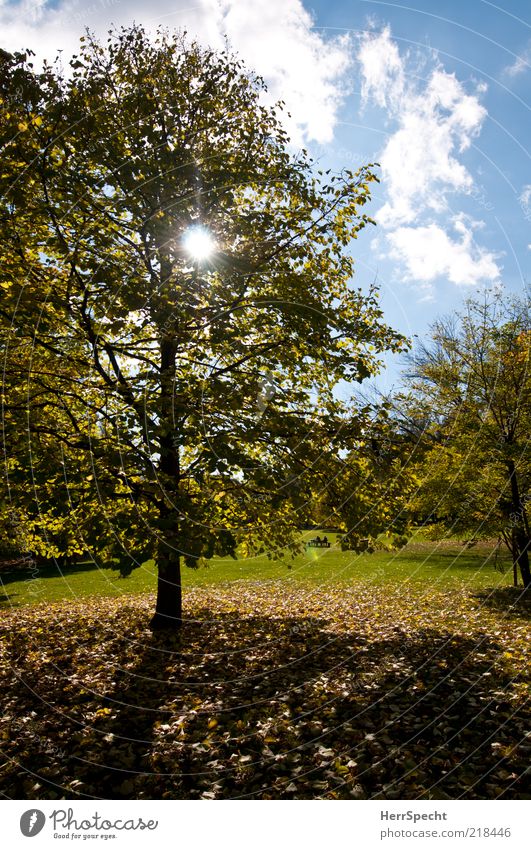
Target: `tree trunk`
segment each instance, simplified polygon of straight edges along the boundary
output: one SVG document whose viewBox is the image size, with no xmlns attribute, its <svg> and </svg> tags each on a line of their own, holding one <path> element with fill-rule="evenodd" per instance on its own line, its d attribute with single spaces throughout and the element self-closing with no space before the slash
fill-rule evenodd
<svg viewBox="0 0 531 849">
<path fill-rule="evenodd" d="M 518 588 L 518 548 L 515 529 L 513 527 L 511 534 L 511 540 L 510 551 L 512 559 L 513 575 L 513 586 Z"/>
<path fill-rule="evenodd" d="M 159 550 L 164 546 L 166 551 L 160 551 L 158 559 L 158 571 L 157 596 L 155 613 L 150 623 L 150 628 L 155 631 L 166 630 L 177 630 L 182 624 L 182 593 L 180 567 L 180 557 L 178 552 L 169 549 L 167 543 L 160 541 Z"/>
<path fill-rule="evenodd" d="M 517 560 L 521 575 L 524 587 L 527 588 L 531 587 L 531 573 L 529 557 L 530 540 L 525 532 L 521 532 L 517 534 Z"/>
<path fill-rule="evenodd" d="M 160 439 L 159 484 L 163 488 L 158 531 L 159 535 L 157 556 L 158 578 L 156 610 L 150 624 L 151 630 L 161 630 L 178 629 L 182 624 L 182 593 L 180 569 L 179 524 L 179 511 L 176 505 L 179 499 L 180 465 L 178 434 L 174 408 L 176 343 L 174 337 L 164 334 L 161 340 L 160 349 L 161 382 L 160 389 Z M 166 268 L 166 280 L 170 273 Z"/>
<path fill-rule="evenodd" d="M 519 489 L 514 461 L 510 460 L 508 464 L 509 477 L 511 488 L 511 495 L 513 511 L 514 531 L 514 536 L 516 563 L 520 570 L 524 587 L 527 588 L 531 587 L 531 573 L 529 557 L 529 550 L 531 546 L 531 541 L 525 506 L 520 497 Z"/>
</svg>

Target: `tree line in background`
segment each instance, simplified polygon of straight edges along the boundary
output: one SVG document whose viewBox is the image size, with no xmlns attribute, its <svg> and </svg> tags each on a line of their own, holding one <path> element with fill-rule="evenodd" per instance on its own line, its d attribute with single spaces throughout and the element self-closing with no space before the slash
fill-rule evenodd
<svg viewBox="0 0 531 849">
<path fill-rule="evenodd" d="M 380 353 L 406 351 L 407 341 L 385 324 L 375 288 L 366 293 L 352 285 L 354 262 L 348 246 L 371 220 L 365 209 L 376 174 L 371 165 L 337 174 L 320 172 L 305 151 L 294 152 L 282 126 L 282 105 L 265 106 L 265 85 L 229 53 L 211 51 L 161 30 L 153 39 L 137 26 L 112 32 L 104 45 L 86 36 L 66 75 L 58 62 L 35 71 L 29 54 L 0 54 L 1 207 L 0 328 L 3 355 L 2 434 L 5 456 L 0 530 L 6 546 L 44 558 L 88 558 L 126 572 L 153 557 L 158 565 L 158 596 L 152 628 L 175 627 L 181 623 L 180 564 L 198 567 L 214 555 L 295 554 L 301 549 L 300 528 L 311 523 L 341 527 L 351 548 L 384 532 L 403 540 L 413 519 L 434 518 L 443 528 L 505 538 L 524 580 L 529 584 L 528 530 L 529 303 L 503 298 L 470 304 L 464 317 L 436 325 L 432 344 L 416 354 L 404 391 L 375 403 L 339 400 L 338 385 L 358 385 L 378 372 Z M 210 234 L 216 250 L 202 262 L 187 253 L 183 237 L 198 225 Z"/>
</svg>

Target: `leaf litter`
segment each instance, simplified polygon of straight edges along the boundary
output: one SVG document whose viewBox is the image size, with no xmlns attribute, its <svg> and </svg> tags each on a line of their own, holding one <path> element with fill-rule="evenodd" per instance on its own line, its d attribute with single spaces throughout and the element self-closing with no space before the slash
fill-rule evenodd
<svg viewBox="0 0 531 849">
<path fill-rule="evenodd" d="M 186 591 L 185 622 L 180 634 L 153 636 L 147 627 L 153 603 L 152 595 L 115 599 L 104 598 L 23 608 L 4 614 L 0 639 L 2 699 L 0 791 L 9 798 L 147 798 L 388 799 L 529 798 L 529 599 L 517 601 L 517 593 L 473 595 L 467 588 L 444 591 L 411 585 L 296 588 L 287 593 L 281 585 L 265 582 Z"/>
</svg>

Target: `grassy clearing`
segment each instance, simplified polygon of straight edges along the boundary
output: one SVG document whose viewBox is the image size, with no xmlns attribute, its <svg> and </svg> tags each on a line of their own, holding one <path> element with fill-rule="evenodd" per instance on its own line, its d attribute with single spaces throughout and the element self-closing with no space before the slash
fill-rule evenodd
<svg viewBox="0 0 531 849">
<path fill-rule="evenodd" d="M 406 548 L 395 552 L 378 551 L 371 554 L 340 551 L 337 546 L 327 549 L 308 549 L 305 554 L 294 559 L 270 560 L 265 555 L 247 560 L 213 559 L 208 567 L 199 570 L 183 569 L 184 588 L 218 585 L 229 585 L 235 582 L 271 581 L 287 590 L 292 586 L 323 584 L 350 584 L 362 581 L 377 585 L 407 582 L 443 588 L 464 585 L 472 588 L 501 587 L 512 584 L 512 575 L 508 558 L 503 556 L 504 573 L 494 570 L 493 547 L 483 543 L 471 549 L 453 541 L 438 543 L 414 540 Z M 30 604 L 96 596 L 107 597 L 152 592 L 156 582 L 156 569 L 153 561 L 148 561 L 126 578 L 122 578 L 113 570 L 99 568 L 93 564 L 82 564 L 64 570 L 62 575 L 55 566 L 0 573 L 1 587 L 0 603 L 4 609 Z M 328 538 L 335 542 L 335 535 L 329 533 Z"/>
</svg>

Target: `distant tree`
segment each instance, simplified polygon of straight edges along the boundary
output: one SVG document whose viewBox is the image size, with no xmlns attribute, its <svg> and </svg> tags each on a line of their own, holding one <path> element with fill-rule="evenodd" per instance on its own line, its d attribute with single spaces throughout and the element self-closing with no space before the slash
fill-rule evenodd
<svg viewBox="0 0 531 849">
<path fill-rule="evenodd" d="M 408 498 L 412 496 L 418 483 L 413 466 L 410 462 L 410 443 L 396 422 L 385 402 L 366 404 L 360 404 L 349 425 L 344 427 L 347 433 L 338 434 L 334 452 L 334 445 L 324 454 L 320 465 L 323 469 L 321 485 L 310 501 L 311 512 L 317 525 L 328 527 L 334 527 L 343 532 L 342 543 L 344 548 L 356 550 L 374 550 L 381 542 L 380 538 L 386 539 L 388 545 L 396 547 L 406 543 L 410 532 L 410 516 L 406 507 Z M 340 450 L 345 444 L 350 448 L 346 451 Z"/>
<path fill-rule="evenodd" d="M 325 443 L 340 429 L 346 411 L 333 395 L 338 380 L 361 381 L 376 371 L 379 351 L 400 349 L 404 340 L 384 325 L 375 290 L 366 295 L 351 285 L 354 261 L 347 248 L 370 219 L 364 211 L 375 175 L 370 165 L 328 176 L 316 171 L 306 152 L 293 153 L 282 125 L 280 109 L 263 106 L 264 83 L 227 52 L 216 53 L 161 30 L 152 41 L 140 26 L 110 33 L 105 46 L 86 36 L 66 78 L 55 65 L 34 74 L 25 56 L 4 57 L 1 129 L 3 148 L 1 231 L 6 260 L 0 269 L 4 298 L 2 330 L 7 363 L 4 420 L 10 443 L 18 447 L 17 497 L 28 504 L 46 493 L 50 515 L 79 512 L 96 552 L 121 547 L 133 563 L 153 555 L 158 567 L 158 595 L 152 628 L 177 627 L 182 620 L 180 562 L 196 566 L 213 556 L 261 550 L 297 551 L 299 510 Z M 186 240 L 192 233 L 197 243 L 214 248 L 208 256 L 190 251 Z M 15 428 L 18 415 L 28 448 L 22 451 Z M 69 468 L 69 486 L 59 486 L 60 471 Z M 43 480 L 31 480 L 34 469 L 42 470 Z"/>
<path fill-rule="evenodd" d="M 446 528 L 480 537 L 500 536 L 511 550 L 515 570 L 519 570 L 525 587 L 530 585 L 529 551 L 531 543 L 527 505 L 531 487 L 531 324 L 528 297 L 515 298 L 501 292 L 467 302 L 465 311 L 433 324 L 430 342 L 419 347 L 411 359 L 408 381 L 409 392 L 395 401 L 402 427 L 415 443 L 420 485 L 412 504 L 414 510 L 433 517 Z"/>
</svg>

